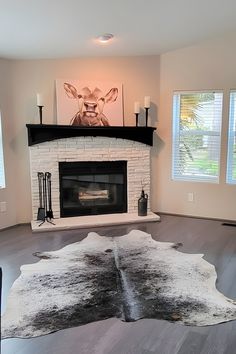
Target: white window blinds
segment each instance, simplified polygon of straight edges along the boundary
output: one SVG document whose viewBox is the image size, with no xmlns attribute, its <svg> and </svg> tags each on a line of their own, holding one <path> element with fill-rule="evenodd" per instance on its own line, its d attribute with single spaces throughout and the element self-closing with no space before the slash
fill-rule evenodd
<svg viewBox="0 0 236 354">
<path fill-rule="evenodd" d="M 236 90 L 232 90 L 230 93 L 230 100 L 229 115 L 229 119 L 228 140 L 228 147 L 227 166 L 227 170 L 226 179 L 227 183 L 234 184 L 236 184 Z"/>
<path fill-rule="evenodd" d="M 0 117 L 0 188 L 5 188 L 5 180 L 4 165 L 3 150 L 2 133 L 1 116 Z"/>
<path fill-rule="evenodd" d="M 174 92 L 173 103 L 173 129 L 172 162 L 172 177 L 174 180 L 210 182 L 218 182 L 219 178 L 220 149 L 221 139 L 222 106 L 223 92 L 204 92 Z"/>
</svg>

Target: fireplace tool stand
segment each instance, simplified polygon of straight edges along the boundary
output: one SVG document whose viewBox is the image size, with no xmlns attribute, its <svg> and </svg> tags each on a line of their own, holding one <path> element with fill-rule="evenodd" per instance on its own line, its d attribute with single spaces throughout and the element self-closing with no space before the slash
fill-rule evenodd
<svg viewBox="0 0 236 354">
<path fill-rule="evenodd" d="M 52 206 L 51 197 L 51 173 L 47 172 L 44 174 L 45 173 L 40 173 L 43 178 L 42 177 L 43 182 L 41 184 L 41 191 L 39 194 L 39 196 L 43 195 L 43 205 L 44 215 L 43 215 L 39 218 L 38 219 L 42 221 L 38 226 L 39 227 L 45 223 L 46 222 L 51 223 L 49 224 L 56 225 L 50 220 L 53 218 L 53 214 L 51 206 Z M 40 186 L 39 189 L 40 191 Z"/>
</svg>

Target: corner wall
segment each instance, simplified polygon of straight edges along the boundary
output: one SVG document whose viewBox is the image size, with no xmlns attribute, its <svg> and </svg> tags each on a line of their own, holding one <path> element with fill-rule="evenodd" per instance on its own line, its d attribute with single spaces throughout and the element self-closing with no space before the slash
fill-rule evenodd
<svg viewBox="0 0 236 354">
<path fill-rule="evenodd" d="M 236 34 L 232 34 L 216 40 L 212 40 L 198 45 L 167 53 L 161 56 L 161 70 L 160 87 L 161 91 L 160 116 L 160 120 L 158 124 L 158 133 L 161 141 L 160 148 L 161 150 L 158 159 L 158 170 L 157 193 L 155 197 L 158 201 L 158 211 L 163 212 L 206 217 L 220 218 L 236 220 L 236 185 L 226 185 L 225 179 L 227 148 L 228 111 L 229 95 L 229 89 L 236 89 L 236 72 L 235 68 L 236 56 Z M 224 91 L 222 139 L 220 180 L 220 184 L 185 182 L 171 180 L 172 119 L 172 98 L 174 90 L 204 90 L 202 89 L 214 90 L 218 89 Z M 188 202 L 187 196 L 190 191 L 194 193 L 194 202 Z"/>
<path fill-rule="evenodd" d="M 213 40 L 198 45 L 167 53 L 161 56 L 106 58 L 83 58 L 72 60 L 16 60 L 12 61 L 0 60 L 0 100 L 4 129 L 4 147 L 6 159 L 7 189 L 0 191 L 0 200 L 7 201 L 8 208 L 7 213 L 0 213 L 0 228 L 23 222 L 28 222 L 32 219 L 31 210 L 29 153 L 25 123 L 38 123 L 39 119 L 36 103 L 36 92 L 42 92 L 45 96 L 45 107 L 43 113 L 43 123 L 56 123 L 55 79 L 59 78 L 89 80 L 119 81 L 123 83 L 124 116 L 126 125 L 135 125 L 133 110 L 134 101 L 140 101 L 142 106 L 144 95 L 151 95 L 153 104 L 150 111 L 151 125 L 156 126 L 158 136 L 154 134 L 155 146 L 151 153 L 152 184 L 151 189 L 153 211 L 236 220 L 236 186 L 225 185 L 228 115 L 228 93 L 230 88 L 236 88 L 236 49 L 235 45 L 236 35 L 232 35 Z M 171 180 L 172 96 L 173 90 L 200 90 L 203 89 L 224 89 L 224 113 L 222 139 L 221 164 L 220 184 L 184 182 L 175 182 Z M 192 203 L 187 201 L 188 192 L 193 192 L 196 200 Z M 162 88 L 160 97 L 159 84 Z"/>
<path fill-rule="evenodd" d="M 0 229 L 16 224 L 16 191 L 18 183 L 17 175 L 16 171 L 17 169 L 15 157 L 16 157 L 15 142 L 14 137 L 15 139 L 14 127 L 15 125 L 13 121 L 11 111 L 12 99 L 10 86 L 11 80 L 11 62 L 7 60 L 0 59 L 0 111 L 2 124 L 3 138 L 4 162 L 5 168 L 6 184 L 6 188 L 0 190 L 0 202 L 6 202 L 7 210 L 6 212 L 0 212 Z"/>
<path fill-rule="evenodd" d="M 10 200 L 11 196 L 8 190 L 4 196 L 5 199 L 9 198 L 8 213 L 12 210 L 17 210 L 16 223 L 12 217 L 12 224 L 17 223 L 29 222 L 32 219 L 31 204 L 30 168 L 29 155 L 29 149 L 27 143 L 27 133 L 25 123 L 39 123 L 38 110 L 36 103 L 36 93 L 39 92 L 43 94 L 45 98 L 45 106 L 43 112 L 43 123 L 50 124 L 56 123 L 56 107 L 55 84 L 55 79 L 74 79 L 104 81 L 114 81 L 123 83 L 124 120 L 126 125 L 135 125 L 134 106 L 134 101 L 140 101 L 140 105 L 143 106 L 144 96 L 150 95 L 153 103 L 150 112 L 150 125 L 156 125 L 157 109 L 159 105 L 159 83 L 160 79 L 159 66 L 159 56 L 143 56 L 139 57 L 95 58 L 86 58 L 58 60 L 17 60 L 9 61 L 9 71 L 11 77 L 10 84 L 10 89 L 12 97 L 10 110 L 11 112 L 11 121 L 14 126 L 14 136 L 6 143 L 9 150 L 14 144 L 14 160 L 9 153 L 6 157 L 8 161 L 9 168 L 14 171 L 13 175 L 15 179 L 16 190 L 13 194 L 16 199 L 16 203 Z M 157 209 L 153 198 L 154 205 L 153 210 Z M 144 112 L 140 113 L 144 118 Z M 154 182 L 153 188 L 157 188 Z"/>
</svg>

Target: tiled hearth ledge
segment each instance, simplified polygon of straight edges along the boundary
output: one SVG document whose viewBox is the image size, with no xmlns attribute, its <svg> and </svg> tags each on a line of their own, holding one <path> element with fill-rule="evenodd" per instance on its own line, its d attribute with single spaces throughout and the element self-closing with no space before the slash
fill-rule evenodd
<svg viewBox="0 0 236 354">
<path fill-rule="evenodd" d="M 151 222 L 159 221 L 160 217 L 150 211 L 147 216 L 138 216 L 137 213 L 124 213 L 97 215 L 86 216 L 72 217 L 62 218 L 51 220 L 55 225 L 49 224 L 51 223 L 45 222 L 39 227 L 40 221 L 32 221 L 31 224 L 33 232 L 40 232 L 61 230 L 65 230 L 81 228 L 99 227 L 134 223 Z"/>
</svg>

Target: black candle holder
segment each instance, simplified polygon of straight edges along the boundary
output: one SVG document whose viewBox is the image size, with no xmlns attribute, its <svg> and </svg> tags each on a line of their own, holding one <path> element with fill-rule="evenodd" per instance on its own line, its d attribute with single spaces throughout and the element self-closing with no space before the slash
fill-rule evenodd
<svg viewBox="0 0 236 354">
<path fill-rule="evenodd" d="M 145 107 L 145 112 L 146 124 L 146 128 L 148 125 L 148 112 L 150 108 L 149 107 Z"/>
<path fill-rule="evenodd" d="M 135 113 L 136 119 L 136 128 L 138 125 L 138 119 L 139 113 Z"/>
<path fill-rule="evenodd" d="M 42 124 L 42 109 L 44 106 L 39 105 L 41 106 L 39 106 L 38 104 L 39 112 L 40 124 Z"/>
</svg>

